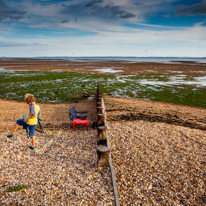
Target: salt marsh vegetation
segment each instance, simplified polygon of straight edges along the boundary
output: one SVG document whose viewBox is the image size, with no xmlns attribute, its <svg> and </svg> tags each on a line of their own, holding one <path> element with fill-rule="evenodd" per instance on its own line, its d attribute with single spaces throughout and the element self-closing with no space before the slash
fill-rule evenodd
<svg viewBox="0 0 206 206">
<path fill-rule="evenodd" d="M 25 93 L 33 93 L 41 103 L 61 103 L 81 100 L 83 98 L 81 94 L 85 92 L 89 94 L 95 93 L 97 83 L 101 83 L 101 89 L 102 93 L 109 93 L 114 96 L 147 99 L 191 106 L 206 107 L 206 76 L 200 77 L 194 77 L 183 75 L 152 74 L 136 74 L 132 75 L 120 74 L 98 74 L 71 72 L 59 72 L 27 71 L 11 71 L 1 70 L 0 75 L 0 98 L 21 101 L 23 101 Z"/>
</svg>

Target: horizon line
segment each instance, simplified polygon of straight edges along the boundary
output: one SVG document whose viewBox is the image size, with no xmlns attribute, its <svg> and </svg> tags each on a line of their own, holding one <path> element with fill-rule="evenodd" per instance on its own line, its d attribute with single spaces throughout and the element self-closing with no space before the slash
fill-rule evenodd
<svg viewBox="0 0 206 206">
<path fill-rule="evenodd" d="M 12 57 L 2 56 L 1 58 L 0 56 L 1 60 L 3 58 L 197 58 L 199 59 L 204 58 L 202 59 L 206 58 L 206 55 L 205 57 L 201 57 L 181 56 L 182 57 L 178 56 L 146 56 L 148 57 L 142 56 L 42 56 L 26 57 Z"/>
</svg>

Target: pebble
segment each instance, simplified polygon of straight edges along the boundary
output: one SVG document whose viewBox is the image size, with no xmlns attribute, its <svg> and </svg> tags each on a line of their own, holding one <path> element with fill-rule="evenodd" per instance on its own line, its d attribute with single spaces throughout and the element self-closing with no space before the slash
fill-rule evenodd
<svg viewBox="0 0 206 206">
<path fill-rule="evenodd" d="M 206 163 L 205 158 L 206 152 L 205 148 L 206 142 L 206 136 L 205 132 L 201 130 L 188 128 L 164 123 L 141 121 L 123 121 L 116 122 L 111 121 L 107 124 L 109 132 L 111 155 L 112 153 L 114 171 L 116 178 L 120 202 L 120 205 L 201 205 L 206 205 L 205 191 L 206 189 L 206 178 L 205 174 L 206 168 Z"/>
<path fill-rule="evenodd" d="M 97 142 L 96 138 L 97 134 L 96 130 L 85 131 L 85 128 L 81 130 L 81 128 L 73 132 L 72 130 L 66 131 L 52 131 L 46 130 L 46 134 L 38 134 L 36 141 L 36 150 L 27 150 L 27 148 L 31 143 L 31 139 L 27 139 L 26 136 L 25 131 L 21 130 L 18 133 L 17 137 L 10 139 L 6 138 L 6 133 L 1 133 L 0 136 L 1 145 L 0 152 L 0 166 L 1 170 L 0 177 L 0 205 L 78 205 L 114 205 L 114 199 L 110 168 L 106 167 L 101 168 L 97 168 Z M 5 192 L 8 188 L 23 184 L 28 185 L 28 189 L 17 192 Z"/>
</svg>

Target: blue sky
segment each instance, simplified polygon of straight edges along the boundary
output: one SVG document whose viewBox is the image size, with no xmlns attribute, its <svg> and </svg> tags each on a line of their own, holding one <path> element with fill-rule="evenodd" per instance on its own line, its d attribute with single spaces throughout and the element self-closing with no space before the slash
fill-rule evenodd
<svg viewBox="0 0 206 206">
<path fill-rule="evenodd" d="M 206 0 L 83 0 L 71 0 L 67 1 L 55 0 L 0 0 L 0 56 L 13 57 L 61 56 L 136 56 L 140 57 L 149 56 L 167 56 L 190 57 L 202 57 L 206 56 Z"/>
</svg>

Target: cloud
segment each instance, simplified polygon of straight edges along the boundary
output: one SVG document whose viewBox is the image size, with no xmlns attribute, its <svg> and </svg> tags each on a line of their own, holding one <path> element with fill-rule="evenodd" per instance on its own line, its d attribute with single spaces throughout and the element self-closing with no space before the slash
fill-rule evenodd
<svg viewBox="0 0 206 206">
<path fill-rule="evenodd" d="M 70 21 L 68 17 L 66 20 L 65 18 L 62 22 L 61 20 L 61 23 L 68 23 Z"/>
<path fill-rule="evenodd" d="M 25 44 L 21 44 L 13 42 L 0 42 L 0 46 L 3 47 L 15 47 L 28 46 Z"/>
<path fill-rule="evenodd" d="M 26 38 L 19 39 L 15 39 L 10 43 L 11 39 L 0 39 L 0 45 L 1 47 L 1 42 L 4 43 L 4 49 L 0 51 L 0 56 L 61 56 L 70 55 L 73 53 L 77 56 L 98 56 L 106 54 L 114 56 L 141 56 L 145 53 L 145 49 L 147 49 L 147 55 L 156 56 L 188 56 L 186 55 L 195 56 L 199 56 L 204 55 L 206 40 L 205 38 L 206 28 L 200 25 L 197 25 L 191 28 L 174 28 L 174 30 L 155 31 L 144 29 L 130 29 L 129 32 L 127 27 L 124 31 L 119 30 L 115 28 L 114 32 L 110 31 L 102 31 L 93 35 L 89 35 L 84 37 L 75 35 L 71 38 L 66 37 L 40 38 L 24 39 Z M 17 46 L 13 48 L 11 44 L 15 45 L 19 44 L 19 50 Z M 102 27 L 100 23 L 98 27 Z M 28 45 L 30 49 L 28 53 Z M 68 45 L 70 45 L 68 49 Z"/>
<path fill-rule="evenodd" d="M 33 46 L 41 46 L 44 44 L 32 43 L 30 44 L 28 43 L 29 44 L 25 43 L 9 42 L 0 42 L 0 46 L 3 47 L 18 47 Z"/>
<path fill-rule="evenodd" d="M 177 3 L 181 4 L 185 0 L 84 0 L 52 0 L 48 1 L 44 0 L 0 0 L 0 21 L 1 25 L 0 34 L 0 47 L 5 48 L 0 51 L 0 55 L 5 56 L 19 56 L 56 55 L 65 55 L 69 55 L 73 52 L 78 55 L 84 55 L 88 53 L 90 55 L 99 55 L 107 53 L 109 55 L 123 55 L 127 54 L 136 55 L 143 55 L 139 53 L 137 48 L 143 44 L 149 45 L 146 47 L 142 47 L 143 54 L 147 48 L 147 55 L 153 46 L 153 53 L 149 53 L 156 55 L 156 52 L 160 53 L 159 45 L 166 45 L 162 50 L 162 55 L 170 55 L 163 50 L 170 51 L 170 46 L 177 47 L 175 51 L 179 51 L 180 43 L 183 49 L 186 45 L 190 44 L 190 48 L 184 49 L 195 53 L 193 46 L 200 47 L 204 52 L 206 41 L 205 35 L 206 33 L 206 28 L 203 24 L 190 27 L 182 27 L 177 23 L 177 27 L 171 26 L 171 21 L 162 18 L 172 17 L 174 22 L 182 18 L 175 18 L 173 15 L 176 9 L 176 15 L 192 15 L 204 13 L 200 7 L 204 8 L 206 0 L 192 6 L 185 6 L 194 1 L 185 2 L 177 11 Z M 19 27 L 13 24 L 7 25 L 4 23 L 15 22 L 22 22 L 23 26 Z M 205 22 L 204 16 L 199 16 L 197 22 Z M 193 25 L 195 21 L 190 18 L 187 19 Z M 157 18 L 151 18 L 156 15 Z M 180 25 L 188 25 L 184 23 Z M 141 19 L 137 18 L 141 16 Z"/>
<path fill-rule="evenodd" d="M 89 2 L 84 6 L 87 7 L 92 7 L 97 4 L 99 3 L 103 3 L 103 0 L 94 0 Z"/>
<path fill-rule="evenodd" d="M 198 15 L 206 15 L 206 0 L 205 0 L 200 3 L 190 6 L 180 6 L 180 8 L 176 10 L 175 16 L 181 16 L 185 15 L 189 16 Z"/>
<path fill-rule="evenodd" d="M 124 6 L 118 6 L 111 4 L 107 4 L 106 6 L 102 6 L 96 5 L 91 8 L 94 10 L 91 14 L 94 15 L 102 15 L 105 19 L 105 17 L 108 18 L 108 17 L 111 18 L 120 18 L 127 19 L 135 17 L 136 15 L 132 14 L 134 13 L 128 12 L 124 9 Z"/>
<path fill-rule="evenodd" d="M 73 22 L 77 23 L 77 17 L 79 25 L 86 21 L 96 20 L 101 22 L 103 21 L 109 25 L 119 24 L 123 21 L 128 21 L 128 19 L 131 19 L 139 21 L 139 19 L 134 17 L 140 16 L 140 11 L 136 9 L 132 2 L 125 0 L 112 1 L 110 0 L 85 0 L 87 1 L 79 0 L 62 1 L 52 0 L 48 1 L 40 0 L 36 1 L 32 0 L 12 0 L 7 2 L 4 0 L 0 0 L 0 3 L 6 2 L 6 7 L 1 9 L 0 14 L 0 22 L 6 23 L 8 24 L 20 21 L 21 19 L 21 23 L 30 28 L 40 28 L 44 27 L 49 29 L 50 28 L 54 28 L 71 26 L 72 21 Z M 92 28 L 95 25 L 91 25 Z M 24 8 L 24 11 L 21 9 Z"/>
<path fill-rule="evenodd" d="M 118 18 L 122 18 L 126 19 L 136 17 L 134 16 L 137 16 L 132 13 L 128 12 L 124 10 L 123 9 L 122 7 L 118 6 L 106 5 L 108 6 L 104 7 L 104 11 L 105 10 L 111 13 L 111 16 L 109 17 Z"/>
<path fill-rule="evenodd" d="M 0 7 L 6 6 L 3 0 L 0 0 Z"/>
<path fill-rule="evenodd" d="M 4 22 L 2 21 L 9 22 L 15 22 L 19 20 L 24 18 L 26 13 L 28 13 L 24 11 L 20 11 L 17 9 L 12 10 L 4 9 L 0 8 L 0 22 Z"/>
<path fill-rule="evenodd" d="M 106 5 L 108 6 L 104 7 L 105 10 L 111 12 L 111 16 L 114 17 L 118 17 L 118 15 L 122 15 L 126 12 L 120 9 L 122 8 L 120 6 L 116 6 Z"/>
<path fill-rule="evenodd" d="M 162 17 L 166 18 L 170 18 L 171 16 L 171 14 L 166 14 L 168 15 L 162 15 Z"/>
<path fill-rule="evenodd" d="M 139 6 L 144 5 L 141 3 L 134 3 L 134 5 Z"/>
<path fill-rule="evenodd" d="M 126 19 L 136 17 L 134 16 L 137 16 L 132 13 L 127 13 L 125 14 L 120 16 L 121 18 L 125 18 Z"/>
</svg>

